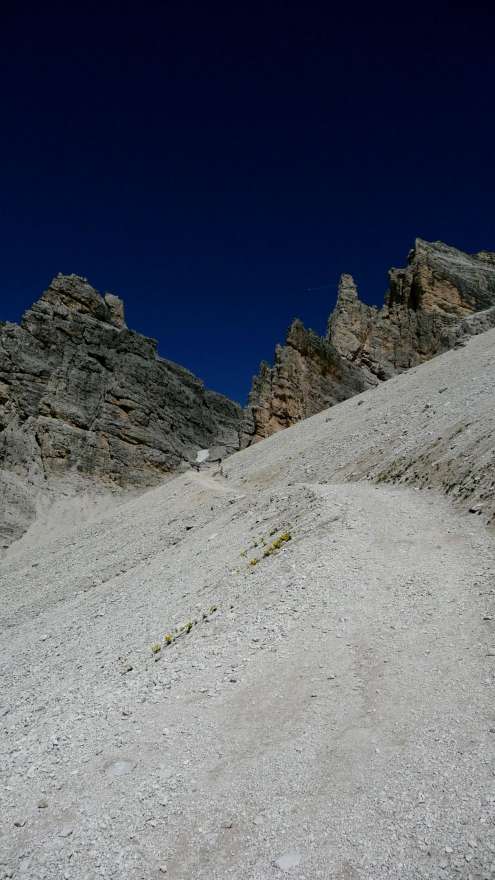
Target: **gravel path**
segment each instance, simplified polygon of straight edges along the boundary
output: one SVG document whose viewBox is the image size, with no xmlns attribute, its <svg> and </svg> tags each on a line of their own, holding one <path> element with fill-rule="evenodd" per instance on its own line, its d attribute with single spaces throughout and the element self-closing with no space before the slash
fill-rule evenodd
<svg viewBox="0 0 495 880">
<path fill-rule="evenodd" d="M 437 471 L 429 457 L 417 464 L 437 438 L 441 465 L 455 475 L 471 456 L 475 467 L 478 437 L 488 435 L 493 409 L 492 333 L 456 351 L 230 459 L 221 473 L 187 473 L 78 527 L 58 532 L 50 523 L 50 540 L 30 546 L 29 536 L 8 553 L 1 566 L 1 806 L 0 877 L 55 880 L 228 878 L 260 880 L 282 877 L 351 880 L 495 877 L 495 714 L 493 698 L 495 655 L 494 548 L 484 522 L 490 519 L 491 497 L 484 497 L 480 517 L 467 512 L 473 498 L 458 493 L 458 509 L 435 491 L 382 483 L 384 471 L 401 457 L 416 461 L 417 483 Z M 448 438 L 460 417 L 474 427 L 464 432 L 464 452 Z M 435 420 L 426 419 L 425 402 L 435 398 Z M 445 406 L 444 384 L 452 389 Z"/>
</svg>

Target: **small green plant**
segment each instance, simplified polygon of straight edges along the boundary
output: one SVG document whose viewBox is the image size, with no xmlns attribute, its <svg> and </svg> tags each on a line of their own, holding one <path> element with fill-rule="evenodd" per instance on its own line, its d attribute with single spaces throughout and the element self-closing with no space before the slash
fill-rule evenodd
<svg viewBox="0 0 495 880">
<path fill-rule="evenodd" d="M 197 618 L 188 621 L 180 627 L 175 627 L 173 631 L 164 635 L 163 644 L 166 648 L 173 644 L 182 637 L 189 634 L 192 630 L 194 626 L 197 626 L 199 622 Z M 214 614 L 218 609 L 218 605 L 212 605 L 208 610 L 202 613 L 201 618 L 202 622 L 207 622 L 210 615 Z M 152 653 L 156 654 L 160 652 L 162 646 L 158 643 L 156 643 L 151 646 Z"/>
<path fill-rule="evenodd" d="M 286 542 L 290 541 L 292 537 L 290 533 L 286 531 L 283 533 L 269 545 L 262 555 L 265 557 L 270 556 L 282 547 Z"/>
<path fill-rule="evenodd" d="M 284 543 L 290 541 L 292 537 L 289 531 L 285 531 L 273 542 L 271 546 L 275 549 L 279 549 Z"/>
<path fill-rule="evenodd" d="M 286 531 L 268 545 L 262 537 L 261 542 L 266 549 L 264 550 L 261 558 L 253 557 L 248 564 L 253 567 L 257 565 L 262 559 L 271 555 L 281 548 L 284 544 L 292 539 L 290 532 Z M 276 528 L 270 532 L 270 536 L 276 533 Z M 256 541 L 253 546 L 257 546 Z"/>
</svg>

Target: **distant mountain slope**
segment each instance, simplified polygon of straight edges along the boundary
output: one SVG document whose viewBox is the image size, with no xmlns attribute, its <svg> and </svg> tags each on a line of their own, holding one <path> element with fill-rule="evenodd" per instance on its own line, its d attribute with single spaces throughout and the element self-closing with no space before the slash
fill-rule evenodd
<svg viewBox="0 0 495 880">
<path fill-rule="evenodd" d="M 91 478 L 94 485 L 104 487 L 143 487 L 157 482 L 185 461 L 193 461 L 199 448 L 221 446 L 228 452 L 239 448 L 240 406 L 204 387 L 203 383 L 183 367 L 157 356 L 156 342 L 126 328 L 122 301 L 108 293 L 104 298 L 81 277 L 59 275 L 18 324 L 0 324 L 0 544 L 5 546 L 22 533 L 35 514 L 38 493 L 54 485 L 54 481 Z"/>
<path fill-rule="evenodd" d="M 417 238 L 405 269 L 390 269 L 389 287 L 383 308 L 378 309 L 359 300 L 356 286 L 351 275 L 341 275 L 336 308 L 329 318 L 327 338 L 320 338 L 297 321 L 291 326 L 284 346 L 277 346 L 274 366 L 262 363 L 259 374 L 254 378 L 245 420 L 246 444 L 254 442 L 315 413 L 454 346 L 465 335 L 479 332 L 495 325 L 495 254 L 487 252 L 469 255 L 439 242 L 429 243 Z"/>
</svg>

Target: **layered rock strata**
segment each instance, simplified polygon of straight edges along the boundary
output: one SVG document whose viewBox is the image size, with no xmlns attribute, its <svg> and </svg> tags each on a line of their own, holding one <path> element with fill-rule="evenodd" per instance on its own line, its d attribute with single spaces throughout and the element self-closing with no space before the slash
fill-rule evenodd
<svg viewBox="0 0 495 880">
<path fill-rule="evenodd" d="M 295 320 L 289 330 L 285 346 L 276 346 L 274 366 L 265 362 L 261 364 L 259 374 L 254 378 L 243 425 L 243 445 L 247 446 L 318 412 L 365 390 L 377 382 L 367 377 L 360 368 L 341 356 L 333 344 L 328 340 L 305 328 L 301 321 Z"/>
<path fill-rule="evenodd" d="M 107 487 L 141 487 L 152 485 L 185 462 L 194 460 L 199 449 L 216 446 L 228 453 L 239 448 L 240 406 L 207 388 L 187 370 L 157 355 L 156 342 L 126 328 L 122 301 L 109 293 L 102 297 L 83 277 L 58 275 L 36 304 L 24 315 L 20 324 L 0 323 L 0 546 L 6 546 L 22 533 L 35 515 L 38 493 L 65 478 L 89 479 Z"/>
<path fill-rule="evenodd" d="M 244 444 L 248 445 L 405 370 L 419 364 L 456 345 L 469 334 L 481 332 L 495 325 L 495 254 L 484 251 L 471 256 L 440 242 L 429 243 L 417 238 L 405 268 L 389 270 L 389 287 L 383 307 L 379 309 L 360 300 L 352 275 L 341 275 L 336 306 L 329 319 L 327 337 L 319 337 L 297 321 L 291 326 L 284 346 L 277 347 L 273 366 L 263 363 L 253 383 L 244 424 L 245 430 Z"/>
</svg>

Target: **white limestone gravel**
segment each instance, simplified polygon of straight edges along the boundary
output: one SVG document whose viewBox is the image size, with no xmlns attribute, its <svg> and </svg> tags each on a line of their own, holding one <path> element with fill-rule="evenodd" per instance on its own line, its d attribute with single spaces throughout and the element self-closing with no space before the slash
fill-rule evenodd
<svg viewBox="0 0 495 880">
<path fill-rule="evenodd" d="M 0 877 L 83 880 L 99 878 L 198 880 L 202 878 L 265 880 L 280 877 L 362 880 L 495 876 L 495 714 L 493 696 L 495 657 L 495 558 L 491 539 L 495 332 L 472 339 L 469 344 L 235 456 L 217 474 L 213 469 L 187 473 L 71 528 L 48 515 L 4 557 L 1 570 L 1 791 Z M 190 620 L 192 629 L 154 655 L 150 647 Z M 292 536 L 266 557 L 262 552 L 284 532 Z"/>
</svg>

